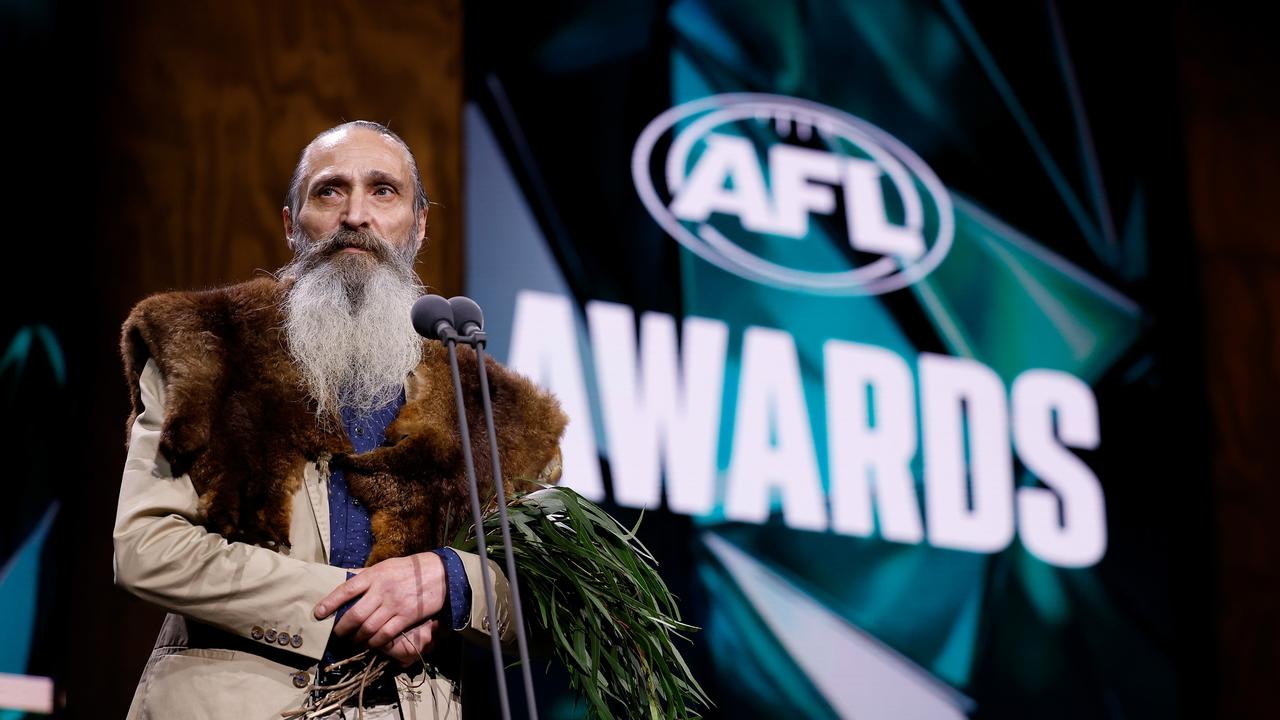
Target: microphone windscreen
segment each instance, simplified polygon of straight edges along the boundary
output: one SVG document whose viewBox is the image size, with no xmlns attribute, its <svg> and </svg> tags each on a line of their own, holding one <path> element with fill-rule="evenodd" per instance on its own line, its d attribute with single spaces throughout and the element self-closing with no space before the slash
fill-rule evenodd
<svg viewBox="0 0 1280 720">
<path fill-rule="evenodd" d="M 476 302 L 465 296 L 455 296 L 449 300 L 452 310 L 452 315 L 454 322 L 454 327 L 461 333 L 468 334 L 474 330 L 483 329 L 483 314 L 481 308 Z"/>
<path fill-rule="evenodd" d="M 421 335 L 429 339 L 440 340 L 437 330 L 442 320 L 453 326 L 453 311 L 449 301 L 440 295 L 427 294 L 421 297 L 414 303 L 411 312 L 412 323 L 415 330 Z"/>
</svg>

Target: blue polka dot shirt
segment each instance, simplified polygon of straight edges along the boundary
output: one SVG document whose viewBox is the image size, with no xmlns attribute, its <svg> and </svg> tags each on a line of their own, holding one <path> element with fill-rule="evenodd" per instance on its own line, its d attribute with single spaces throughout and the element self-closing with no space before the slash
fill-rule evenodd
<svg viewBox="0 0 1280 720">
<path fill-rule="evenodd" d="M 373 540 L 368 509 L 350 494 L 343 470 L 335 469 L 331 472 L 329 484 L 330 534 L 331 542 L 330 565 L 343 568 L 362 568 L 367 560 L 372 548 Z M 443 561 L 446 574 L 447 592 L 444 606 L 437 618 L 457 631 L 468 625 L 471 609 L 471 591 L 461 560 L 451 548 L 441 548 L 434 551 Z M 405 400 L 403 391 L 399 398 L 368 416 L 362 416 L 346 408 L 342 410 L 343 425 L 356 453 L 368 452 L 384 443 L 386 428 L 396 417 Z M 351 603 L 338 611 L 339 618 Z"/>
</svg>

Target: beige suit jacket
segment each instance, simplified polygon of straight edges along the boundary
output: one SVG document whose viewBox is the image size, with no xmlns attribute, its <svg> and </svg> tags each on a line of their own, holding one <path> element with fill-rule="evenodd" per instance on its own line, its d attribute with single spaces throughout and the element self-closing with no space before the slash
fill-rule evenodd
<svg viewBox="0 0 1280 720">
<path fill-rule="evenodd" d="M 332 629 L 334 619 L 314 620 L 313 607 L 347 578 L 345 570 L 329 565 L 328 469 L 318 463 L 307 466 L 302 487 L 294 496 L 288 553 L 228 541 L 197 524 L 198 496 L 188 476 L 174 477 L 158 448 L 165 406 L 165 389 L 158 367 L 149 359 L 139 379 L 144 408 L 133 424 L 114 528 L 115 583 L 139 597 L 170 611 L 137 687 L 128 718 L 278 719 L 282 711 L 298 707 L 306 696 L 302 688 L 314 675 Z M 416 690 L 400 689 L 404 718 L 460 718 L 458 683 L 443 676 L 425 680 Z M 470 624 L 461 634 L 488 644 L 488 620 L 479 557 L 459 551 L 473 592 Z M 505 577 L 491 560 L 489 566 L 498 601 L 497 614 L 502 643 L 509 646 L 514 635 L 508 619 L 510 592 Z M 287 634 L 289 643 L 281 646 L 278 638 Z"/>
</svg>

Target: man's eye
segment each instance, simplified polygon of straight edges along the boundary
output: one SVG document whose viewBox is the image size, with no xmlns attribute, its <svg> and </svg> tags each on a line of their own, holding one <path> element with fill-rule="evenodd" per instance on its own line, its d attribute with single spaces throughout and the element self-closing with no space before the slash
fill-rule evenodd
<svg viewBox="0 0 1280 720">
<path fill-rule="evenodd" d="M 375 195 L 391 195 L 395 193 L 394 189 L 389 186 L 379 186 L 375 191 Z"/>
<path fill-rule="evenodd" d="M 331 187 L 323 187 L 318 190 L 316 194 L 319 197 L 330 197 L 334 196 L 337 192 L 335 188 Z"/>
</svg>

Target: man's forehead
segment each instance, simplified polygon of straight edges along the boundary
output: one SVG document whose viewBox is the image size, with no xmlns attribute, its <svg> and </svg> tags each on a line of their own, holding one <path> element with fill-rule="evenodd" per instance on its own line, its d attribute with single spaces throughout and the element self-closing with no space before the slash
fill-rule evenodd
<svg viewBox="0 0 1280 720">
<path fill-rule="evenodd" d="M 410 174 L 409 165 L 409 153 L 399 142 L 389 136 L 365 128 L 355 127 L 338 128 L 317 138 L 308 146 L 304 158 L 308 180 L 322 170 L 337 171 L 379 171 L 388 172 L 408 180 Z"/>
</svg>

